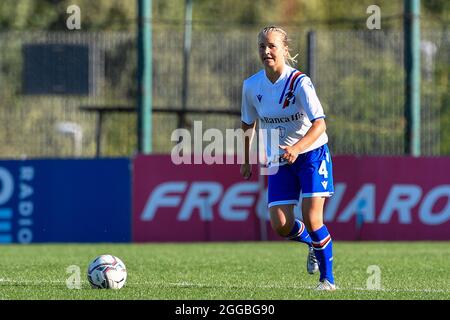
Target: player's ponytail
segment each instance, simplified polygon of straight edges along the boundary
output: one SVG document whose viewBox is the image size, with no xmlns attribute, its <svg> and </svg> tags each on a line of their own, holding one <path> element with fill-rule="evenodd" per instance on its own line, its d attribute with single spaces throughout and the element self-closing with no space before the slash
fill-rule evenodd
<svg viewBox="0 0 450 320">
<path fill-rule="evenodd" d="M 287 33 L 286 31 L 285 31 L 281 28 L 277 26 L 267 26 L 262 29 L 258 35 L 258 39 L 259 41 L 260 37 L 265 36 L 269 33 L 272 32 L 277 32 L 282 35 L 282 41 L 285 46 L 288 47 L 286 58 L 287 63 L 292 67 L 296 65 L 298 61 L 295 59 L 298 57 L 298 53 L 293 56 L 292 56 L 289 51 L 289 44 L 292 40 L 288 38 Z"/>
</svg>

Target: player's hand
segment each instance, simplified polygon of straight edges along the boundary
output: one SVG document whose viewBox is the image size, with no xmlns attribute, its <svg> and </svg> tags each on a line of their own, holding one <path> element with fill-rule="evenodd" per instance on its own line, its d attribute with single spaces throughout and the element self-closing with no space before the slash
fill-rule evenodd
<svg viewBox="0 0 450 320">
<path fill-rule="evenodd" d="M 247 180 L 251 177 L 252 173 L 252 168 L 251 164 L 241 164 L 240 170 L 240 174 Z"/>
<path fill-rule="evenodd" d="M 280 157 L 288 161 L 289 165 L 290 164 L 294 163 L 298 156 L 298 152 L 296 150 L 293 146 L 280 146 L 279 147 L 286 152 Z"/>
</svg>

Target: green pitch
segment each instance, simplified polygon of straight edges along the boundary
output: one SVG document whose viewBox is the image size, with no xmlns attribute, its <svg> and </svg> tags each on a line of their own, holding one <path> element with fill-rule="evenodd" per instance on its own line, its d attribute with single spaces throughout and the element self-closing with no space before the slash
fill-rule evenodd
<svg viewBox="0 0 450 320">
<path fill-rule="evenodd" d="M 334 263 L 337 292 L 317 292 L 313 290 L 318 280 L 318 275 L 308 275 L 306 269 L 307 249 L 305 245 L 287 242 L 277 242 L 166 244 L 128 244 L 112 245 L 108 244 L 32 245 L 10 245 L 0 246 L 0 299 L 208 299 L 443 299 L 450 299 L 450 242 L 411 242 L 407 243 L 369 242 L 334 242 Z M 113 254 L 123 259 L 128 271 L 127 286 L 117 291 L 91 289 L 86 278 L 86 270 L 89 262 L 99 254 Z M 80 266 L 81 274 L 81 289 L 69 289 L 65 281 L 76 273 L 67 273 L 68 266 Z M 370 290 L 367 285 L 376 287 L 377 266 L 379 270 L 381 290 Z"/>
</svg>

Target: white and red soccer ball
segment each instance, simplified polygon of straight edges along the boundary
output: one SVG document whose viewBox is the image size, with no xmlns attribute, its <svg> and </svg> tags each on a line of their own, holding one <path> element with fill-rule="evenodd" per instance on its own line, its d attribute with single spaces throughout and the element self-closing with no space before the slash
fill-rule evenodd
<svg viewBox="0 0 450 320">
<path fill-rule="evenodd" d="M 100 255 L 93 260 L 89 265 L 87 274 L 88 280 L 92 287 L 92 288 L 103 289 L 120 289 L 125 285 L 127 277 L 127 271 L 125 265 L 122 260 L 115 256 L 111 255 Z"/>
</svg>

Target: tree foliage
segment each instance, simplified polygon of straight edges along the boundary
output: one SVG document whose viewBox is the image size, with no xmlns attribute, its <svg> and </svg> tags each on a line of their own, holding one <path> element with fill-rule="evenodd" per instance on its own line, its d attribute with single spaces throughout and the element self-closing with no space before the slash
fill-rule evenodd
<svg viewBox="0 0 450 320">
<path fill-rule="evenodd" d="M 203 0 L 193 0 L 193 20 L 207 24 L 230 25 L 257 25 L 271 23 L 275 23 L 283 25 L 296 25 L 308 23 L 318 23 L 326 28 L 347 27 L 357 28 L 364 27 L 367 7 L 373 4 L 373 0 L 264 0 L 257 1 L 249 0 L 223 0 L 219 1 Z M 138 0 L 40 0 L 1 0 L 0 5 L 0 27 L 4 29 L 25 30 L 64 30 L 68 15 L 66 11 L 68 6 L 75 4 L 81 8 L 82 26 L 84 30 L 132 30 L 136 27 L 137 7 Z M 153 20 L 171 23 L 183 23 L 185 0 L 152 0 L 153 10 Z M 427 25 L 445 25 L 449 23 L 450 2 L 446 0 L 427 0 L 422 2 L 422 24 Z M 397 20 L 392 24 L 392 17 L 400 17 L 403 10 L 403 0 L 379 0 L 375 2 L 381 9 L 383 27 L 401 26 L 401 20 Z"/>
</svg>

